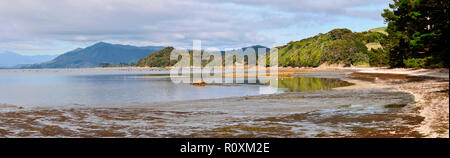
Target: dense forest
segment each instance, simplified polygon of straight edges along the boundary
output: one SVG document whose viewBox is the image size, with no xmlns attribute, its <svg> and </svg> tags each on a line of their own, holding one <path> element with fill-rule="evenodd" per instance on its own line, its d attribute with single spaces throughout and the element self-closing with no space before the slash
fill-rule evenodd
<svg viewBox="0 0 450 158">
<path fill-rule="evenodd" d="M 390 9 L 385 9 L 382 15 L 388 25 L 387 32 L 389 33 L 387 41 L 383 43 L 384 51 L 389 53 L 390 61 L 390 66 L 395 67 L 422 67 L 426 68 L 445 67 L 449 66 L 448 48 L 449 44 L 448 42 L 449 13 L 449 1 L 439 0 L 394 0 L 394 3 L 389 5 Z"/>
</svg>

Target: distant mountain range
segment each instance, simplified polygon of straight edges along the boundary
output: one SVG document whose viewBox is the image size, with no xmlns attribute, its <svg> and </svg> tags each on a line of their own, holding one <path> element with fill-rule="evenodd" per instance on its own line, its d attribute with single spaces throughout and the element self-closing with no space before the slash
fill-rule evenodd
<svg viewBox="0 0 450 158">
<path fill-rule="evenodd" d="M 269 48 L 264 46 L 258 45 L 253 45 L 255 46 L 251 46 L 242 48 L 243 51 L 245 51 L 249 48 L 254 49 L 254 51 L 260 51 L 258 50 L 262 48 L 265 49 L 265 51 L 267 51 L 271 49 Z"/>
<path fill-rule="evenodd" d="M 38 64 L 26 65 L 21 68 L 83 68 L 96 67 L 102 63 L 108 63 L 112 65 L 124 63 L 137 63 L 140 59 L 145 57 L 151 53 L 158 51 L 164 48 L 159 46 L 150 46 L 140 47 L 128 45 L 113 44 L 102 42 L 100 42 L 88 47 L 83 49 L 79 48 L 63 54 L 50 61 Z"/>
<path fill-rule="evenodd" d="M 57 57 L 57 55 L 40 55 L 30 56 L 22 55 L 12 52 L 0 52 L 0 68 L 19 68 L 24 65 L 31 64 L 41 63 L 44 62 L 49 61 Z"/>
</svg>

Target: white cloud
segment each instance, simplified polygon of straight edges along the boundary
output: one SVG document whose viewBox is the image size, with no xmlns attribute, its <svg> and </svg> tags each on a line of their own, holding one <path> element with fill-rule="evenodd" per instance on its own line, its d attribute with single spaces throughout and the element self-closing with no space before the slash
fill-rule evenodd
<svg viewBox="0 0 450 158">
<path fill-rule="evenodd" d="M 131 1 L 113 0 L 18 0 L 12 1 L 0 0 L 0 42 L 17 43 L 28 42 L 37 43 L 42 40 L 49 41 L 81 42 L 82 43 L 100 41 L 115 41 L 119 43 L 156 43 L 186 47 L 195 39 L 204 40 L 203 44 L 207 46 L 232 47 L 244 46 L 248 44 L 271 44 L 279 41 L 261 34 L 264 30 L 283 29 L 295 25 L 304 25 L 332 20 L 336 16 L 345 16 L 363 18 L 374 18 L 374 10 L 357 9 L 361 7 L 365 7 L 380 4 L 387 4 L 387 0 L 285 0 L 231 0 L 226 2 L 211 0 L 135 0 Z"/>
</svg>

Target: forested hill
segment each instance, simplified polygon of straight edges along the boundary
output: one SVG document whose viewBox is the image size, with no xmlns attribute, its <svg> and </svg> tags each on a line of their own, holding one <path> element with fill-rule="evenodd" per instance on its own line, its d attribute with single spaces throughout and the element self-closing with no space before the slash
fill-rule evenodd
<svg viewBox="0 0 450 158">
<path fill-rule="evenodd" d="M 175 49 L 172 47 L 166 47 L 166 48 L 148 55 L 147 57 L 140 59 L 136 65 L 136 66 L 141 67 L 161 67 L 172 66 L 177 62 L 175 61 L 171 61 L 170 58 L 170 53 Z"/>
<path fill-rule="evenodd" d="M 290 42 L 286 45 L 278 47 L 279 51 L 279 62 L 280 66 L 305 67 L 315 67 L 325 63 L 330 64 L 361 65 L 370 65 L 375 66 L 388 64 L 387 63 L 388 56 L 381 51 L 376 51 L 376 49 L 370 50 L 367 48 L 378 44 L 386 38 L 386 34 L 381 33 L 377 31 L 357 32 L 353 32 L 348 29 L 336 29 L 327 33 L 314 36 L 303 40 Z"/>
<path fill-rule="evenodd" d="M 176 50 L 172 47 L 167 47 L 157 52 L 150 54 L 146 57 L 138 61 L 137 65 L 135 66 L 142 67 L 161 67 L 172 66 L 176 64 L 178 60 L 170 60 L 170 53 L 174 50 Z M 248 49 L 253 49 L 253 51 L 257 52 L 261 50 L 265 51 L 265 52 L 270 50 L 270 48 L 263 46 L 259 45 L 256 45 L 252 46 L 246 47 L 239 49 L 237 49 L 229 52 L 243 52 L 247 50 Z M 201 53 L 205 57 L 209 56 L 204 54 L 206 53 L 211 54 L 217 54 L 224 55 L 227 53 L 224 51 L 213 52 L 203 51 L 202 49 Z M 202 64 L 204 65 L 210 62 L 211 59 L 207 58 L 209 59 L 202 59 Z M 192 50 L 189 50 L 190 57 L 192 58 Z M 221 60 L 225 60 L 224 58 Z"/>
<path fill-rule="evenodd" d="M 379 31 L 353 32 L 348 29 L 336 29 L 324 34 L 320 34 L 316 36 L 298 41 L 291 42 L 286 45 L 278 47 L 279 51 L 279 66 L 306 67 L 315 67 L 325 63 L 330 64 L 360 65 L 383 66 L 387 65 L 389 59 L 387 53 L 386 53 L 377 49 L 381 47 L 380 42 L 381 44 L 387 35 Z M 175 49 L 172 47 L 166 47 L 163 50 L 153 53 L 142 59 L 136 65 L 142 67 L 148 66 L 153 67 L 162 67 L 175 65 L 176 61 L 170 61 L 170 52 Z M 264 48 L 268 51 L 269 48 L 257 45 L 249 47 L 242 48 L 244 51 L 249 48 L 257 49 L 260 48 Z"/>
</svg>

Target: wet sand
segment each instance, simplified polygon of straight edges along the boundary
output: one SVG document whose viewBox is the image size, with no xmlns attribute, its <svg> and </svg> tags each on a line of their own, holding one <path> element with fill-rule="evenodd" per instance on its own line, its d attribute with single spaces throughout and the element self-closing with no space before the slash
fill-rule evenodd
<svg viewBox="0 0 450 158">
<path fill-rule="evenodd" d="M 321 70 L 309 70 L 305 73 L 293 73 L 299 75 L 324 78 L 338 78 L 355 84 L 354 85 L 330 90 L 314 91 L 215 99 L 144 104 L 77 106 L 23 108 L 9 105 L 0 105 L 0 137 L 448 137 L 448 78 L 441 78 L 427 77 L 423 75 L 409 76 L 405 74 L 382 74 L 373 71 L 360 73 L 367 70 L 344 69 L 334 70 L 325 69 Z"/>
<path fill-rule="evenodd" d="M 436 69 L 432 70 L 422 69 L 396 69 L 374 68 L 368 68 L 366 69 L 361 69 L 357 72 L 360 72 L 359 76 L 373 82 L 379 83 L 385 86 L 389 86 L 397 88 L 398 90 L 412 94 L 415 98 L 414 102 L 405 107 L 405 113 L 411 113 L 424 118 L 424 120 L 418 125 L 414 127 L 414 131 L 421 133 L 424 137 L 437 138 L 435 137 L 449 138 L 449 69 Z"/>
</svg>

